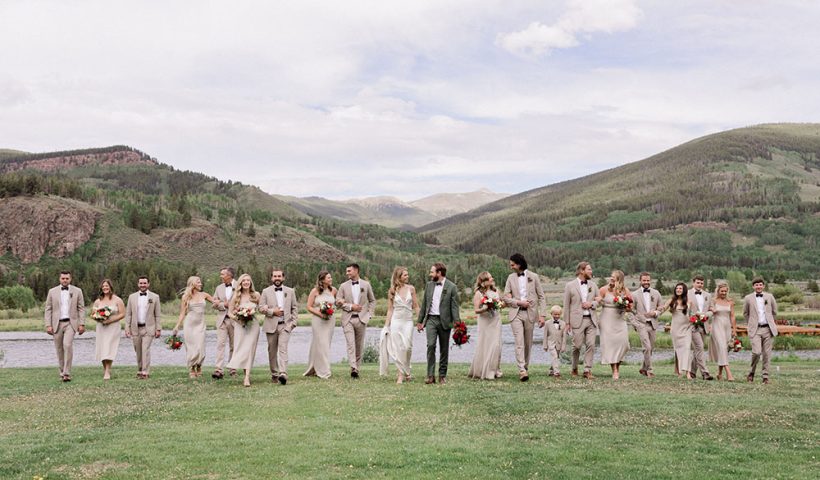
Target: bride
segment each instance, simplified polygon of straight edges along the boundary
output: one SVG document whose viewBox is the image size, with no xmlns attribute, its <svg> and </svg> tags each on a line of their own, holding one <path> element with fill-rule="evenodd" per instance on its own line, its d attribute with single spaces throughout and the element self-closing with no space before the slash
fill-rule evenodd
<svg viewBox="0 0 820 480">
<path fill-rule="evenodd" d="M 414 319 L 420 309 L 414 286 L 409 285 L 409 274 L 407 268 L 398 266 L 394 269 L 391 280 L 391 286 L 388 292 L 388 307 L 385 326 L 389 331 L 387 349 L 390 356 L 394 358 L 398 372 L 397 383 L 400 384 L 411 379 L 412 338 L 414 325 Z"/>
</svg>

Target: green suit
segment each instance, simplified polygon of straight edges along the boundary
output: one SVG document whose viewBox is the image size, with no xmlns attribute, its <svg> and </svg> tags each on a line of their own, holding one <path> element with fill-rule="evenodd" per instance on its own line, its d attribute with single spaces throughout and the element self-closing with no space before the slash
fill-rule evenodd
<svg viewBox="0 0 820 480">
<path fill-rule="evenodd" d="M 438 342 L 440 351 L 439 372 L 439 377 L 446 377 L 448 364 L 450 332 L 454 323 L 459 321 L 459 298 L 456 285 L 445 278 L 442 287 L 442 291 L 439 306 L 439 316 L 429 314 L 433 301 L 434 291 L 436 287 L 436 282 L 431 281 L 427 283 L 423 301 L 419 313 L 418 322 L 425 326 L 427 339 L 427 377 L 434 377 L 436 358 L 436 339 Z"/>
</svg>

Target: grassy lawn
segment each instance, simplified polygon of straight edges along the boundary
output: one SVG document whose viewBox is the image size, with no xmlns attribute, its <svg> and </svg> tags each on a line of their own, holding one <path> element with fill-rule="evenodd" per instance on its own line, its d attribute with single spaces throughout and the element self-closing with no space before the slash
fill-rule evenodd
<svg viewBox="0 0 820 480">
<path fill-rule="evenodd" d="M 292 478 L 815 478 L 820 464 L 820 427 L 817 414 L 820 362 L 781 362 L 771 385 L 679 380 L 665 364 L 652 381 L 639 376 L 630 365 L 617 384 L 605 377 L 606 367 L 596 366 L 597 380 L 551 379 L 538 370 L 528 384 L 518 383 L 508 365 L 506 377 L 492 383 L 466 379 L 467 364 L 453 365 L 448 386 L 426 386 L 418 379 L 401 386 L 378 376 L 376 366 L 367 366 L 358 382 L 346 377 L 347 366 L 335 365 L 330 381 L 294 377 L 288 386 L 271 385 L 264 368 L 254 369 L 254 387 L 242 388 L 240 379 L 189 381 L 184 368 L 157 368 L 149 382 L 133 379 L 133 367 L 114 368 L 114 379 L 104 385 L 99 368 L 75 368 L 73 383 L 59 383 L 55 369 L 0 369 L 0 478 Z M 740 379 L 746 365 L 732 366 Z M 423 374 L 424 365 L 415 365 L 416 375 Z M 293 366 L 292 375 L 305 367 Z"/>
</svg>

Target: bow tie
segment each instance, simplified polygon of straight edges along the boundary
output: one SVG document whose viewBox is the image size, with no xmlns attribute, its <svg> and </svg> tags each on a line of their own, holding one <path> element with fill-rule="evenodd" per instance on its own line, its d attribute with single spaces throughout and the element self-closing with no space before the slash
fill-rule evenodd
<svg viewBox="0 0 820 480">
<path fill-rule="evenodd" d="M 763 297 L 763 294 L 762 293 L 758 293 L 757 292 L 756 297 Z"/>
<path fill-rule="evenodd" d="M 232 283 L 227 283 L 225 284 L 224 284 L 226 288 L 232 288 Z"/>
<path fill-rule="evenodd" d="M 552 322 L 556 325 L 559 325 L 560 323 L 560 321 L 559 320 L 555 320 Z"/>
<path fill-rule="evenodd" d="M 440 282 L 437 282 L 436 285 L 437 286 L 441 286 L 444 285 Z"/>
<path fill-rule="evenodd" d="M 696 290 L 695 293 L 695 295 L 702 295 L 702 291 Z"/>
<path fill-rule="evenodd" d="M 61 290 L 69 290 L 69 287 L 68 286 L 65 286 L 61 287 Z"/>
<path fill-rule="evenodd" d="M 525 276 L 525 273 L 521 272 L 523 273 L 518 273 L 518 276 L 521 277 Z"/>
<path fill-rule="evenodd" d="M 645 293 L 650 293 L 650 289 L 648 288 L 644 288 L 643 291 Z"/>
<path fill-rule="evenodd" d="M 359 283 L 359 281 L 353 281 L 352 280 L 351 285 L 358 285 Z"/>
<path fill-rule="evenodd" d="M 587 285 L 588 283 L 589 282 L 585 280 L 580 282 L 582 286 L 583 285 Z"/>
<path fill-rule="evenodd" d="M 281 287 L 275 287 L 275 291 L 281 291 L 284 289 Z"/>
<path fill-rule="evenodd" d="M 147 296 L 147 292 L 140 292 L 139 295 L 142 296 Z"/>
</svg>

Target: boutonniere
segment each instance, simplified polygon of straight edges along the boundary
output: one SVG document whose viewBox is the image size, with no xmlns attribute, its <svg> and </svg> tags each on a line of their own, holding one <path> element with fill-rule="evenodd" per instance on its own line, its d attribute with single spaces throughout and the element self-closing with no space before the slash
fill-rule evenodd
<svg viewBox="0 0 820 480">
<path fill-rule="evenodd" d="M 362 293 L 366 292 L 365 291 L 363 287 L 360 287 L 360 292 Z"/>
<path fill-rule="evenodd" d="M 152 304 L 153 303 L 153 299 L 152 298 L 148 298 L 148 304 Z"/>
<path fill-rule="evenodd" d="M 288 296 L 287 292 L 283 292 L 283 297 L 286 298 L 287 298 L 287 294 Z"/>
<path fill-rule="evenodd" d="M 73 292 L 69 292 L 70 299 L 71 298 L 73 298 Z"/>
<path fill-rule="evenodd" d="M 768 300 L 766 299 L 764 299 L 764 305 L 768 305 Z"/>
<path fill-rule="evenodd" d="M 590 287 L 588 287 L 588 294 L 591 294 L 592 292 L 592 288 Z"/>
<path fill-rule="evenodd" d="M 532 283 L 533 282 L 532 278 L 528 277 L 528 283 Z"/>
</svg>

